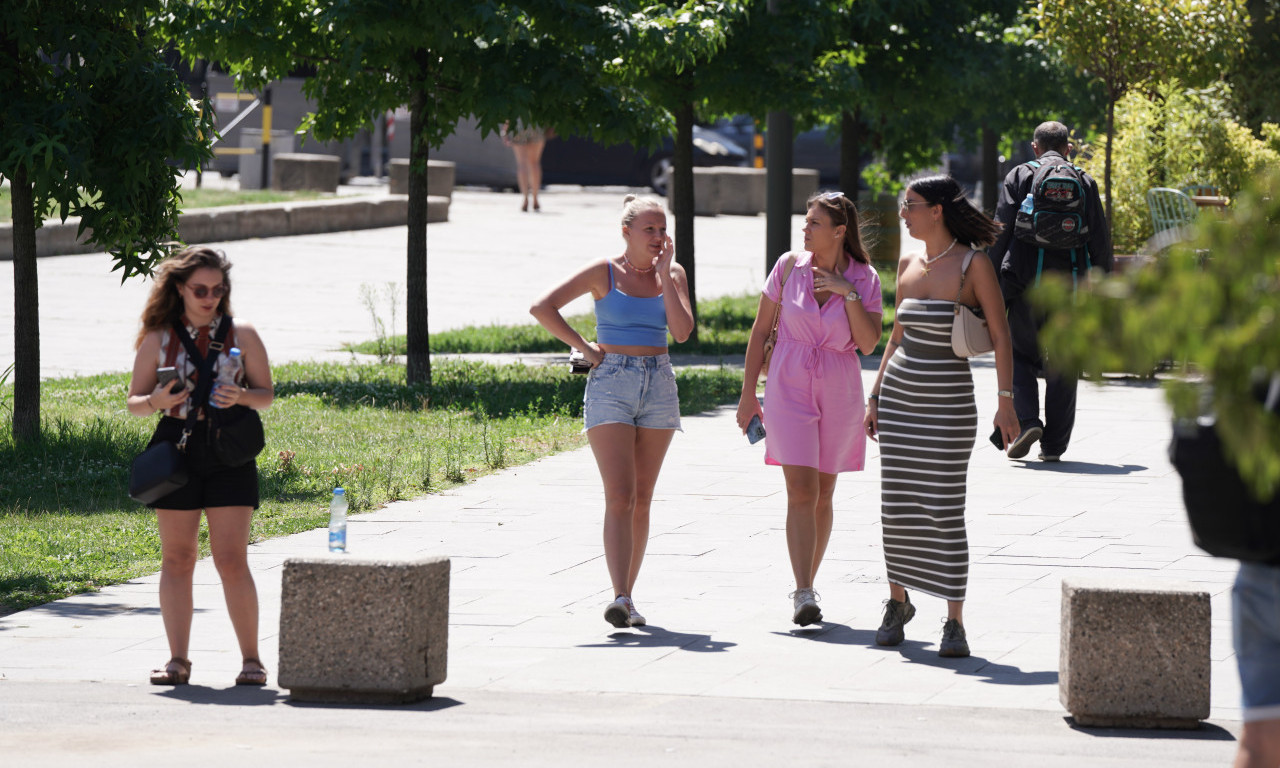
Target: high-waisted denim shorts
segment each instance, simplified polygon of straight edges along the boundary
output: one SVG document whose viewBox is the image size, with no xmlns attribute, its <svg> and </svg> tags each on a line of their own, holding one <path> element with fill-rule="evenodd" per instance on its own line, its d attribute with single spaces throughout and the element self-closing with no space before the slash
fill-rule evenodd
<svg viewBox="0 0 1280 768">
<path fill-rule="evenodd" d="M 608 353 L 601 364 L 590 372 L 584 396 L 584 432 L 601 424 L 618 423 L 653 429 L 681 429 L 677 386 L 669 355 L 636 356 Z"/>
<path fill-rule="evenodd" d="M 1246 722 L 1280 719 L 1280 567 L 1243 561 L 1233 588 L 1233 633 L 1242 690 L 1243 718 Z"/>
</svg>

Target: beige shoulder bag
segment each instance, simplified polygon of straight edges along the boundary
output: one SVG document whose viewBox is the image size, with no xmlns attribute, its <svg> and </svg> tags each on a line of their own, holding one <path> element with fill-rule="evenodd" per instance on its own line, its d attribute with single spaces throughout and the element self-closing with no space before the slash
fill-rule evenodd
<svg viewBox="0 0 1280 768">
<path fill-rule="evenodd" d="M 954 305 L 954 318 L 952 332 L 952 349 L 958 357 L 967 358 L 992 351 L 994 347 L 987 323 L 980 308 L 973 308 L 959 302 L 967 270 L 976 252 L 972 248 L 963 260 L 960 287 Z"/>
<path fill-rule="evenodd" d="M 783 296 L 782 290 L 795 264 L 795 252 L 788 252 L 783 258 L 789 260 L 784 267 L 779 294 L 779 300 L 776 305 L 771 330 L 766 339 L 763 348 L 764 352 L 761 370 L 761 374 L 767 376 L 773 351 L 776 344 L 780 318 L 781 307 Z"/>
</svg>

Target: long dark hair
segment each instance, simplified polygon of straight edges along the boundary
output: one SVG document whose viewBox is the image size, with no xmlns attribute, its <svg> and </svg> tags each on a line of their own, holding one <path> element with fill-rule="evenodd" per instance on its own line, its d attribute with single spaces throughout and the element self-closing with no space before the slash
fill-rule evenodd
<svg viewBox="0 0 1280 768">
<path fill-rule="evenodd" d="M 942 205 L 943 222 L 948 231 L 960 242 L 972 248 L 984 248 L 994 242 L 1002 226 L 971 203 L 956 180 L 947 175 L 935 175 L 914 180 L 909 185 L 909 189 L 916 192 L 930 205 Z"/>
<path fill-rule="evenodd" d="M 141 320 L 141 328 L 135 343 L 135 349 L 140 346 L 147 333 L 151 331 L 169 327 L 173 322 L 179 320 L 183 311 L 183 303 L 178 290 L 198 269 L 209 268 L 220 270 L 226 290 L 217 307 L 217 314 L 232 316 L 230 301 L 231 285 L 229 274 L 231 265 L 223 253 L 206 246 L 188 246 L 172 254 L 161 263 L 156 272 L 151 292 L 144 307 Z"/>
<path fill-rule="evenodd" d="M 808 199 L 806 208 L 816 205 L 828 212 L 834 226 L 846 226 L 846 232 L 843 242 L 843 249 L 851 259 L 866 264 L 871 262 L 862 238 L 860 218 L 853 202 L 841 192 L 827 192 L 818 194 Z"/>
</svg>

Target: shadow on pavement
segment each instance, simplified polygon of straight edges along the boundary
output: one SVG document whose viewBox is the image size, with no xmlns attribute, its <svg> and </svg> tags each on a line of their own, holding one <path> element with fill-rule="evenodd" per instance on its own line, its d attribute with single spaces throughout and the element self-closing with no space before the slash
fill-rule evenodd
<svg viewBox="0 0 1280 768">
<path fill-rule="evenodd" d="M 118 603 L 100 604 L 82 604 L 61 600 L 28 608 L 24 612 L 32 615 L 43 614 L 64 618 L 102 618 L 129 613 L 159 615 L 160 611 L 158 606 L 143 607 Z M 19 625 L 5 626 L 0 624 L 0 633 Z M 195 612 L 206 612 L 210 609 L 197 608 Z"/>
<path fill-rule="evenodd" d="M 279 690 L 266 687 L 236 686 L 231 685 L 226 688 L 219 688 L 201 685 L 186 684 L 167 688 L 159 687 L 155 695 L 164 698 L 195 704 L 241 706 L 266 706 L 284 703 L 288 698 L 287 694 Z"/>
<path fill-rule="evenodd" d="M 701 634 L 673 632 L 654 625 L 633 627 L 634 632 L 615 632 L 609 635 L 610 643 L 582 644 L 576 647 L 587 648 L 600 648 L 635 647 L 642 648 L 673 647 L 692 652 L 723 652 L 737 645 L 736 643 L 712 640 L 710 636 Z"/>
<path fill-rule="evenodd" d="M 1125 475 L 1148 470 L 1148 466 L 1127 464 L 1121 465 L 1098 464 L 1094 463 L 1068 460 L 1056 462 L 1048 462 L 1028 459 L 1022 463 L 1022 468 L 1034 471 L 1042 471 L 1069 474 L 1104 475 Z"/>
<path fill-rule="evenodd" d="M 843 624 L 827 621 L 821 621 L 807 627 L 800 627 L 784 632 L 776 631 L 771 634 L 839 645 L 862 646 L 874 647 L 875 630 L 855 629 Z"/>
<path fill-rule="evenodd" d="M 1070 715 L 1063 718 L 1067 725 L 1074 731 L 1096 737 L 1107 738 L 1120 738 L 1213 741 L 1236 741 L 1236 737 L 1231 732 L 1220 726 L 1203 721 L 1198 729 L 1151 729 L 1090 727 L 1078 725 Z"/>
<path fill-rule="evenodd" d="M 290 700 L 287 695 L 281 694 L 282 701 L 291 707 L 302 709 L 394 710 L 400 711 L 429 712 L 441 711 L 466 704 L 450 697 L 432 697 L 421 701 L 405 704 L 336 703 L 298 702 Z"/>
</svg>

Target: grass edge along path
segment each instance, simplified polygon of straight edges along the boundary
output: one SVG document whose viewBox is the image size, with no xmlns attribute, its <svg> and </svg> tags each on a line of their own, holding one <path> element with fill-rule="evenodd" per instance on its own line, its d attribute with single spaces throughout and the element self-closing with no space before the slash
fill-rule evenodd
<svg viewBox="0 0 1280 768">
<path fill-rule="evenodd" d="M 268 444 L 258 459 L 262 504 L 253 520 L 253 542 L 326 526 L 331 487 L 347 487 L 353 514 L 465 483 L 482 476 L 585 444 L 580 417 L 585 377 L 569 375 L 565 366 L 493 365 L 468 361 L 436 360 L 431 388 L 406 386 L 402 365 L 319 363 L 293 363 L 273 366 L 277 393 L 275 404 L 262 413 Z M 127 498 L 129 464 L 148 440 L 156 419 L 131 417 L 123 408 L 128 374 L 107 374 L 42 382 L 43 438 L 33 445 L 16 446 L 11 438 L 11 385 L 0 382 L 0 615 L 158 571 L 160 551 L 153 512 Z M 677 370 L 683 414 L 697 413 L 737 399 L 742 373 L 723 368 Z M 202 521 L 200 536 L 201 557 L 209 555 L 207 528 Z"/>
</svg>

